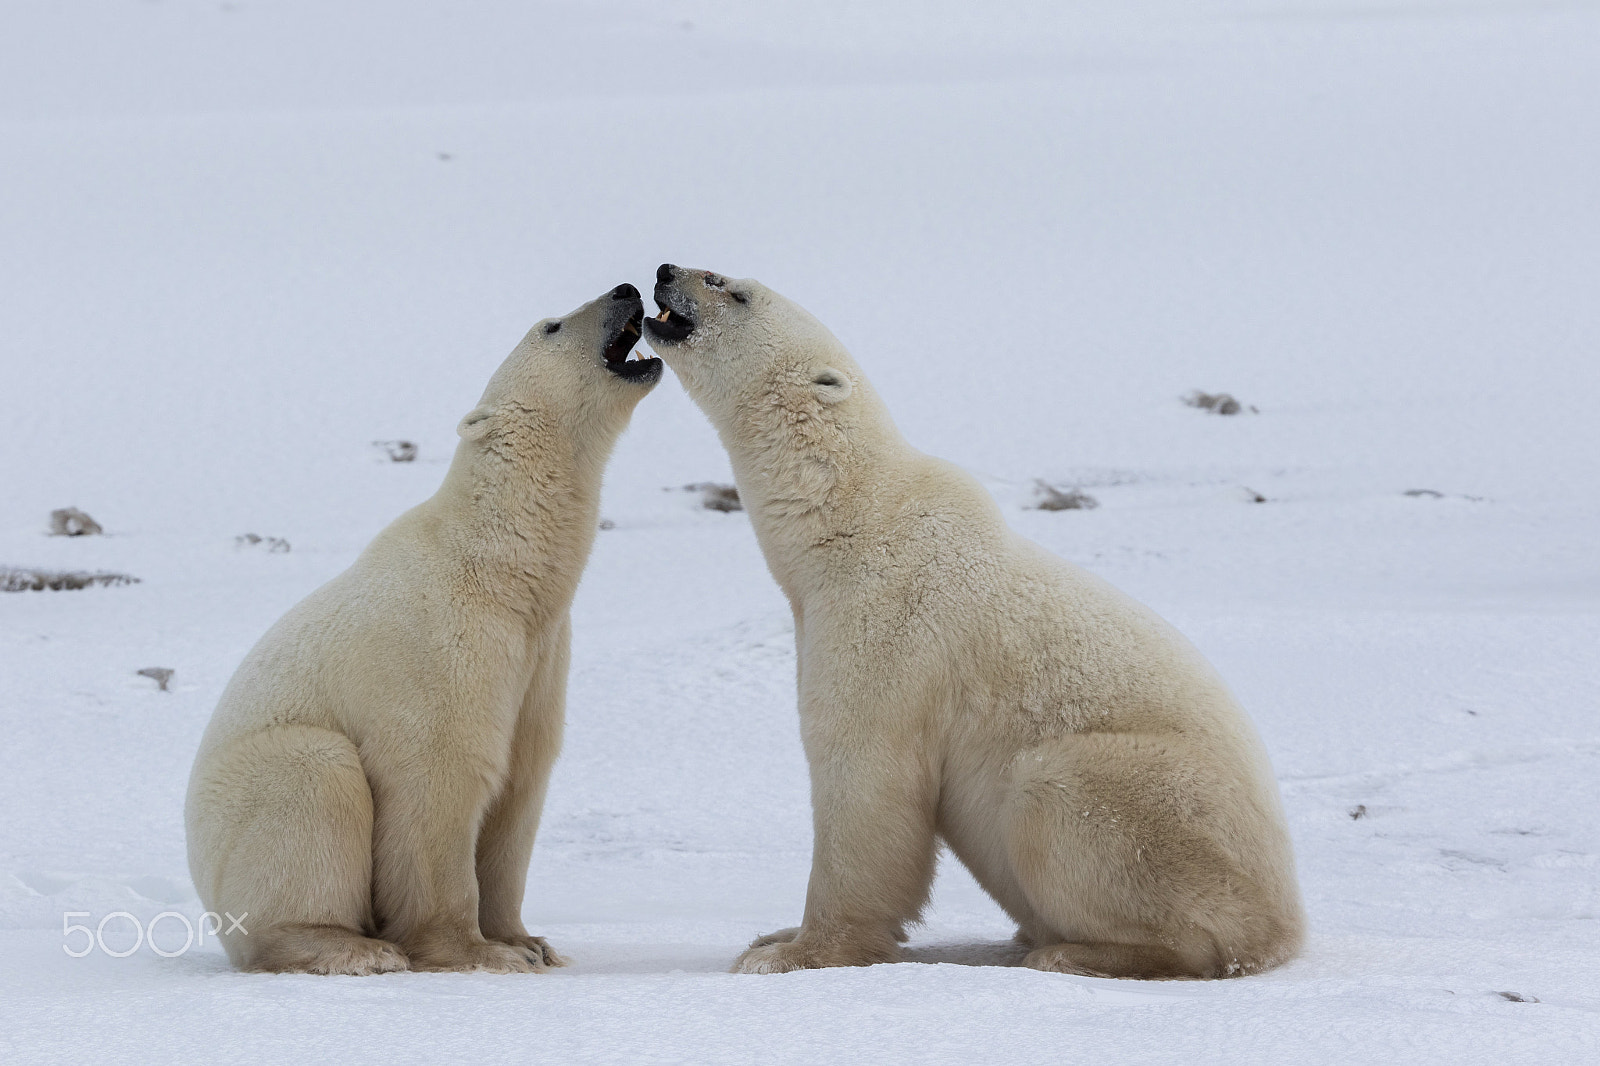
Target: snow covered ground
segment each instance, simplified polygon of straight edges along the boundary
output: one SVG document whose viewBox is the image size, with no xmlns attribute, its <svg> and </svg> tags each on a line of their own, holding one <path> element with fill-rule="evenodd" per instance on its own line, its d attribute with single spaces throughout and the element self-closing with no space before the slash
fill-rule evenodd
<svg viewBox="0 0 1600 1066">
<path fill-rule="evenodd" d="M 0 565 L 128 572 L 137 586 L 0 595 L 0 1055 L 6 1061 L 1103 1062 L 1595 1062 L 1600 1050 L 1600 218 L 1600 4 L 1572 0 L 1096 0 L 1072 3 L 645 3 L 9 0 L 0 29 Z M 1221 983 L 1106 982 L 1021 970 L 1001 912 L 949 862 L 905 965 L 748 978 L 723 972 L 750 936 L 798 921 L 809 863 L 809 803 L 793 705 L 792 627 L 743 516 L 702 511 L 682 484 L 729 478 L 716 438 L 670 377 L 639 409 L 608 475 L 603 532 L 578 598 L 568 727 L 531 872 L 526 920 L 577 963 L 545 977 L 403 975 L 355 980 L 234 975 L 217 952 L 66 955 L 62 914 L 199 914 L 185 862 L 180 803 L 198 734 L 239 658 L 278 614 L 351 561 L 375 531 L 438 484 L 461 415 L 526 326 L 628 280 L 644 288 L 663 259 L 760 279 L 812 309 L 853 349 L 913 441 L 978 473 L 1025 533 L 1115 582 L 1180 625 L 1228 676 L 1263 731 L 1285 794 L 1313 931 L 1305 956 L 1268 975 Z M 1031 511 L 1036 477 L 1098 497 L 1095 511 Z M 105 537 L 46 537 L 48 512 L 75 504 L 102 522 Z M 1189 389 L 1228 390 L 1259 412 L 1212 416 L 1178 402 Z M 392 464 L 370 441 L 416 440 L 418 461 Z M 244 533 L 287 538 L 289 553 L 235 545 Z M 112 951 L 133 943 L 126 920 L 105 926 Z M 168 918 L 156 943 L 174 952 L 183 931 Z M 175 669 L 169 693 L 136 670 Z"/>
</svg>

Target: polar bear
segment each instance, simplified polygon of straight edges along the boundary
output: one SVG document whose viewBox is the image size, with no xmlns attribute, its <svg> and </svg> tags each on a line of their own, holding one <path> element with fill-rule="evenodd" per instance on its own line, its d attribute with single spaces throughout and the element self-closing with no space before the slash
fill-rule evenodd
<svg viewBox="0 0 1600 1066">
<path fill-rule="evenodd" d="M 789 599 L 795 623 L 801 732 L 812 783 L 815 855 L 801 926 L 756 940 L 734 965 L 736 973 L 891 962 L 927 900 L 941 838 L 1016 922 L 1032 968 L 1085 975 L 1152 978 L 1219 977 L 1260 971 L 1289 959 L 1302 943 L 1304 921 L 1284 815 L 1266 754 L 1249 720 L 1211 667 L 1184 638 L 1140 604 L 1009 530 L 990 495 L 964 471 L 909 447 L 856 363 L 829 331 L 803 309 L 758 283 L 666 264 L 657 271 L 659 316 L 646 322 L 646 337 L 719 432 L 770 571 Z"/>
<path fill-rule="evenodd" d="M 478 405 L 461 420 L 455 457 L 437 493 L 384 528 L 349 569 L 304 599 L 269 630 L 231 678 L 202 740 L 190 780 L 185 813 L 191 875 L 208 910 L 238 919 L 221 937 L 232 964 L 251 971 L 363 974 L 408 969 L 531 973 L 562 962 L 542 939 L 528 934 L 520 915 L 529 861 L 550 770 L 560 747 L 569 649 L 569 606 L 595 536 L 603 465 L 636 404 L 662 375 L 660 359 L 627 359 L 639 336 L 644 307 L 637 288 L 624 284 L 566 316 L 536 324 L 495 373 Z"/>
</svg>

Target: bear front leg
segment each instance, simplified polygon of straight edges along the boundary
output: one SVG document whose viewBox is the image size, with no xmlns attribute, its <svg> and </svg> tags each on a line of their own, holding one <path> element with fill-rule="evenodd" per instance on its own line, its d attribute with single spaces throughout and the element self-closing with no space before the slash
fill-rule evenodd
<svg viewBox="0 0 1600 1066">
<path fill-rule="evenodd" d="M 479 924 L 484 937 L 527 951 L 542 966 L 561 966 L 567 963 L 543 938 L 528 934 L 521 913 L 532 852 L 549 778 L 561 745 L 570 641 L 570 620 L 558 633 L 536 667 L 534 677 L 520 710 L 512 744 L 510 769 L 505 787 L 488 810 L 479 834 L 476 863 L 479 892 Z"/>
<path fill-rule="evenodd" d="M 479 928 L 479 894 L 474 860 L 476 830 L 488 805 L 491 779 L 478 755 L 458 750 L 395 760 L 407 772 L 396 776 L 394 788 L 385 773 L 371 772 L 374 801 L 373 854 L 373 896 L 381 937 L 402 947 L 414 970 L 448 971 L 535 972 L 543 967 L 526 951 L 485 939 Z M 416 778 L 425 775 L 425 787 Z"/>
<path fill-rule="evenodd" d="M 733 973 L 773 973 L 805 968 L 867 965 L 898 960 L 906 923 L 916 921 L 927 899 L 935 867 L 936 847 L 934 824 L 936 785 L 926 761 L 913 745 L 863 744 L 860 735 L 824 739 L 808 728 L 807 748 L 811 771 L 814 830 L 813 863 L 802 924 L 790 939 L 760 938 L 734 962 Z M 872 718 L 852 717 L 857 725 Z"/>
</svg>

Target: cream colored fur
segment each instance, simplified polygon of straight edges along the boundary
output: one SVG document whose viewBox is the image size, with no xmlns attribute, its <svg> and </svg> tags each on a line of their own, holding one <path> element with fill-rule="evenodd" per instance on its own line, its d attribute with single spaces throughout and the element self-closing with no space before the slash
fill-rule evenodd
<svg viewBox="0 0 1600 1066">
<path fill-rule="evenodd" d="M 569 606 L 595 534 L 602 467 L 649 382 L 625 381 L 603 368 L 602 346 L 640 302 L 631 285 L 583 306 L 551 333 L 542 322 L 510 354 L 459 429 L 462 440 L 438 493 L 384 529 L 349 569 L 313 593 L 276 623 L 244 660 L 220 700 L 196 758 L 185 807 L 192 878 L 207 909 L 241 918 L 244 931 L 222 937 L 230 960 L 244 970 L 360 974 L 405 969 L 531 972 L 562 963 L 541 937 L 530 936 L 520 917 L 524 886 L 547 780 L 561 743 L 569 641 Z"/>
<path fill-rule="evenodd" d="M 988 493 L 962 470 L 910 448 L 855 362 L 833 336 L 803 309 L 754 282 L 664 267 L 655 298 L 696 323 L 685 340 L 646 336 L 720 433 L 769 568 L 791 603 L 796 629 L 799 710 L 814 807 L 814 862 L 801 926 L 757 940 L 734 964 L 739 972 L 890 962 L 926 902 L 941 838 L 1018 924 L 1028 965 L 1045 970 L 1118 977 L 1218 977 L 1258 971 L 1289 959 L 1302 942 L 1303 918 L 1288 835 L 1268 760 L 1249 720 L 1211 667 L 1178 632 L 1111 586 L 1010 531 Z"/>
</svg>

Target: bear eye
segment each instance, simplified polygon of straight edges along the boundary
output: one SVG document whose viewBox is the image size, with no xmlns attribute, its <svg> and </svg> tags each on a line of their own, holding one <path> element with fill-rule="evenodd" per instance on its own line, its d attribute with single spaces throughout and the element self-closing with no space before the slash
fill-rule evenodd
<svg viewBox="0 0 1600 1066">
<path fill-rule="evenodd" d="M 544 326 L 543 331 L 547 335 L 556 333 L 561 329 L 562 323 L 558 321 L 548 323 Z"/>
<path fill-rule="evenodd" d="M 728 290 L 730 296 L 737 302 L 741 304 L 747 303 L 748 298 L 746 294 L 733 290 Z"/>
</svg>

